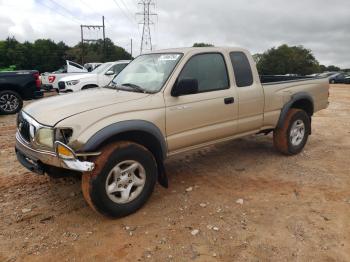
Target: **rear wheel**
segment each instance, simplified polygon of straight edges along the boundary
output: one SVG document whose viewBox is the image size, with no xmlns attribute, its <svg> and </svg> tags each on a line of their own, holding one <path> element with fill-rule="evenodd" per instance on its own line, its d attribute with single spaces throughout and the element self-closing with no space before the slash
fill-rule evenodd
<svg viewBox="0 0 350 262">
<path fill-rule="evenodd" d="M 103 153 L 94 160 L 96 167 L 92 172 L 83 174 L 82 181 L 82 188 L 84 197 L 90 206 L 95 210 L 105 215 L 116 218 L 128 215 L 135 212 L 143 206 L 152 193 L 156 182 L 157 174 L 157 167 L 156 162 L 151 152 L 139 144 L 128 142 L 119 142 L 116 144 L 108 146 L 102 150 Z"/>
<path fill-rule="evenodd" d="M 311 123 L 310 118 L 304 110 L 298 109 L 293 108 L 289 110 L 281 128 L 275 128 L 273 138 L 275 148 L 282 153 L 289 155 L 297 154 L 302 151 L 307 141 L 311 128 Z"/>
<path fill-rule="evenodd" d="M 17 92 L 9 90 L 3 90 L 5 91 L 0 91 L 0 114 L 13 114 L 18 113 L 21 109 L 23 105 L 23 101 L 21 97 Z"/>
</svg>

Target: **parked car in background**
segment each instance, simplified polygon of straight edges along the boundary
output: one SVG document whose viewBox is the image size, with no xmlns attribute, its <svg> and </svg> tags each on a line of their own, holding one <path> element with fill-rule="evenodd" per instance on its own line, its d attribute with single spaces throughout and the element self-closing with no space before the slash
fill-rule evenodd
<svg viewBox="0 0 350 262">
<path fill-rule="evenodd" d="M 188 48 L 161 50 L 141 55 L 135 59 L 106 87 L 68 95 L 51 97 L 39 102 L 28 105 L 19 113 L 16 140 L 16 152 L 19 162 L 26 168 L 39 174 L 46 173 L 51 176 L 68 173 L 82 176 L 82 191 L 87 203 L 95 210 L 110 217 L 120 217 L 133 213 L 143 206 L 152 194 L 157 180 L 164 186 L 168 186 L 164 163 L 166 158 L 187 151 L 258 133 L 263 134 L 273 133 L 273 141 L 276 149 L 286 155 L 294 155 L 300 153 L 306 144 L 311 131 L 312 115 L 328 106 L 329 87 L 328 78 L 309 78 L 274 83 L 266 82 L 261 83 L 254 60 L 248 51 L 240 48 L 209 48 Z"/>
<path fill-rule="evenodd" d="M 345 74 L 341 72 L 337 73 L 336 73 L 330 76 L 329 79 L 329 83 L 334 84 L 341 83 L 345 83 Z"/>
<path fill-rule="evenodd" d="M 90 72 L 94 70 L 103 63 L 87 63 L 85 65 L 84 63 L 84 67 L 89 71 L 87 72 Z"/>
<path fill-rule="evenodd" d="M 62 78 L 58 83 L 58 92 L 61 93 L 73 92 L 96 87 L 103 86 L 109 84 L 111 80 L 123 70 L 130 62 L 130 60 L 121 60 L 116 62 L 108 62 L 103 64 L 98 67 L 93 71 L 89 73 L 83 74 L 76 74 L 72 75 Z"/>
<path fill-rule="evenodd" d="M 344 81 L 345 84 L 350 84 L 350 75 L 346 75 Z"/>
<path fill-rule="evenodd" d="M 66 65 L 56 71 L 55 71 L 51 73 L 47 73 L 47 72 L 42 74 L 41 77 L 42 88 L 46 90 L 50 90 L 53 89 L 58 90 L 58 83 L 61 78 L 79 73 L 88 73 L 88 70 L 84 67 L 74 62 L 66 60 Z"/>
<path fill-rule="evenodd" d="M 26 100 L 43 97 L 43 93 L 44 92 L 40 91 L 41 85 L 39 78 L 39 72 L 34 70 L 32 71 L 18 71 L 4 72 L 0 72 L 0 114 L 14 114 L 18 112 L 22 108 L 23 104 L 23 100 Z"/>
</svg>

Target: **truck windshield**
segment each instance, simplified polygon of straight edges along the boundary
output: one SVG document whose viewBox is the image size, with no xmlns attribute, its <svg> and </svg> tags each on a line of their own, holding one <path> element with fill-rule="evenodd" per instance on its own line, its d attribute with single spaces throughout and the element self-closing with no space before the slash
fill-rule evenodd
<svg viewBox="0 0 350 262">
<path fill-rule="evenodd" d="M 134 60 L 118 75 L 114 78 L 109 87 L 113 86 L 117 88 L 125 86 L 130 87 L 137 87 L 145 92 L 150 93 L 156 93 L 161 89 L 182 56 L 182 54 L 178 53 L 163 53 L 159 54 L 148 54 L 142 55 L 138 57 Z"/>
</svg>

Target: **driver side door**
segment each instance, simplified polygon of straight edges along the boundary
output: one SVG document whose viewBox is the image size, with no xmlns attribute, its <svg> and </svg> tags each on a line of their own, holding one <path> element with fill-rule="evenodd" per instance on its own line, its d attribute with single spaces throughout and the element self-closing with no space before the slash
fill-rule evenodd
<svg viewBox="0 0 350 262">
<path fill-rule="evenodd" d="M 177 81 L 184 79 L 196 79 L 198 82 L 198 93 L 174 97 L 170 95 L 165 97 L 166 111 L 166 132 L 169 152 L 175 152 L 231 136 L 235 133 L 237 117 L 237 106 L 235 102 L 235 89 L 230 83 L 224 55 L 220 53 L 201 53 L 192 56 L 184 66 L 178 77 Z"/>
</svg>

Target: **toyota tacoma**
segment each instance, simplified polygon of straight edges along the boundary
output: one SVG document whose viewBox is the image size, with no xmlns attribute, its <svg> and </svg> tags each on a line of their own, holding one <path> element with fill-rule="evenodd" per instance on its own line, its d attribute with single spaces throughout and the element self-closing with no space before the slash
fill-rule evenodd
<svg viewBox="0 0 350 262">
<path fill-rule="evenodd" d="M 259 133 L 273 132 L 273 142 L 276 149 L 286 155 L 293 155 L 302 151 L 311 132 L 311 120 L 314 113 L 328 106 L 329 84 L 327 78 L 307 78 L 284 81 L 280 78 L 261 81 L 253 59 L 248 51 L 238 48 L 187 48 L 156 51 L 138 56 L 107 86 L 62 96 L 52 97 L 27 105 L 18 115 L 18 130 L 16 134 L 16 151 L 18 159 L 23 166 L 34 172 L 51 176 L 77 174 L 82 176 L 82 191 L 87 202 L 94 210 L 111 217 L 121 217 L 132 213 L 141 208 L 150 196 L 158 179 L 160 185 L 169 186 L 163 162 L 168 158 L 176 154 L 225 141 Z"/>
</svg>

